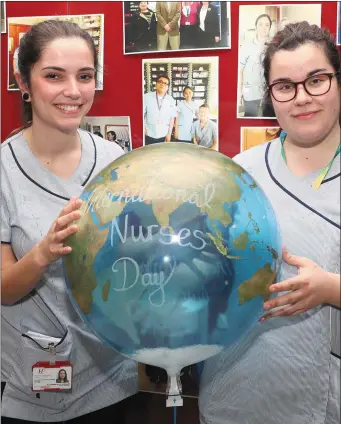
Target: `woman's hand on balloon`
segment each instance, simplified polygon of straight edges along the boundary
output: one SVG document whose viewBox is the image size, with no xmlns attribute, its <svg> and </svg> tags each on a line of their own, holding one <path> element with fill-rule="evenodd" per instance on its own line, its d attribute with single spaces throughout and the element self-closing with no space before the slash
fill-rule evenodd
<svg viewBox="0 0 341 424">
<path fill-rule="evenodd" d="M 78 226 L 72 223 L 79 219 L 81 215 L 79 209 L 82 204 L 81 199 L 73 197 L 61 211 L 56 219 L 51 226 L 46 236 L 37 244 L 36 249 L 38 260 L 41 266 L 47 266 L 57 260 L 62 256 L 68 254 L 72 251 L 71 247 L 64 244 L 65 239 L 78 231 Z"/>
<path fill-rule="evenodd" d="M 294 277 L 281 282 L 272 284 L 269 289 L 271 293 L 286 292 L 290 292 L 279 296 L 264 303 L 264 309 L 269 310 L 273 308 L 279 308 L 266 314 L 259 320 L 262 322 L 270 318 L 275 317 L 297 315 L 305 312 L 315 307 L 328 301 L 327 296 L 328 286 L 331 281 L 331 275 L 308 258 L 292 255 L 283 248 L 283 261 L 289 265 L 297 267 L 298 275 Z"/>
</svg>

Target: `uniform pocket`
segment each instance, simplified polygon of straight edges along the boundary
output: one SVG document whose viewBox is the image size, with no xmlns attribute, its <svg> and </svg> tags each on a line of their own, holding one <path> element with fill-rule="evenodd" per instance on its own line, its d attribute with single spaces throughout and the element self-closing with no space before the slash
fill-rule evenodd
<svg viewBox="0 0 341 424">
<path fill-rule="evenodd" d="M 63 399 L 66 395 L 63 391 L 59 392 L 32 392 L 32 365 L 38 362 L 48 362 L 52 359 L 49 351 L 40 347 L 46 345 L 51 341 L 51 337 L 45 334 L 35 333 L 37 335 L 33 338 L 29 338 L 24 336 L 21 337 L 20 355 L 21 359 L 16 372 L 11 375 L 9 387 L 5 391 L 5 395 L 28 403 L 46 407 L 56 411 L 61 411 L 63 408 Z M 56 361 L 70 361 L 72 349 L 72 336 L 70 332 L 66 332 L 59 340 L 56 347 Z"/>
</svg>

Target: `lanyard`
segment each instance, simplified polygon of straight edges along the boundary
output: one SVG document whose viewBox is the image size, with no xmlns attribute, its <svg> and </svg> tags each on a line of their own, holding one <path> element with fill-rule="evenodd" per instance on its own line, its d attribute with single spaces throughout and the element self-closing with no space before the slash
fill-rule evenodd
<svg viewBox="0 0 341 424">
<path fill-rule="evenodd" d="M 163 103 L 163 102 L 167 93 L 163 96 L 161 103 L 160 105 L 159 102 L 158 96 L 156 91 L 156 96 L 157 106 L 160 113 Z"/>
<path fill-rule="evenodd" d="M 335 154 L 334 156 L 328 164 L 323 168 L 321 172 L 315 180 L 312 185 L 312 189 L 318 190 L 328 173 L 335 159 L 340 153 L 340 144 L 339 144 Z M 281 153 L 284 161 L 287 162 L 286 159 L 285 151 L 283 146 L 287 133 L 282 130 L 280 135 L 281 147 Z"/>
</svg>

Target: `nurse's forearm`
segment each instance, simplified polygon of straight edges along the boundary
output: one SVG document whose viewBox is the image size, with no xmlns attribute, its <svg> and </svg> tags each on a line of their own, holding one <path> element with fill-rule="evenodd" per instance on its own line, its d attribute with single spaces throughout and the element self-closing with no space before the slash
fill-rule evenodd
<svg viewBox="0 0 341 424">
<path fill-rule="evenodd" d="M 328 273 L 329 277 L 328 282 L 328 286 L 326 287 L 327 293 L 327 303 L 334 306 L 339 308 L 341 307 L 340 290 L 340 274 L 332 273 Z"/>
<path fill-rule="evenodd" d="M 172 133 L 172 132 L 174 125 L 175 118 L 171 118 L 169 126 L 168 135 L 168 137 L 171 137 Z"/>
<path fill-rule="evenodd" d="M 1 304 L 6 305 L 12 305 L 24 297 L 33 290 L 47 270 L 46 264 L 42 262 L 37 247 L 35 247 L 18 261 L 11 265 L 2 267 L 1 298 Z"/>
</svg>

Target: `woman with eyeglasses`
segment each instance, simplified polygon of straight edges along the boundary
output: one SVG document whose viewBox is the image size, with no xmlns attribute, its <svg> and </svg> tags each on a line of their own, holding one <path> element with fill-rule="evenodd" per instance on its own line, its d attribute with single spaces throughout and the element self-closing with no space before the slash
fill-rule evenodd
<svg viewBox="0 0 341 424">
<path fill-rule="evenodd" d="M 283 260 L 277 283 L 270 286 L 269 291 L 279 296 L 264 303 L 265 313 L 256 328 L 236 345 L 228 348 L 218 356 L 206 361 L 201 380 L 200 408 L 202 424 L 288 424 L 336 424 L 340 422 L 340 322 L 339 318 L 340 298 L 340 101 L 341 87 L 340 54 L 329 31 L 307 23 L 288 24 L 267 46 L 263 63 L 265 79 L 282 132 L 278 139 L 255 147 L 236 156 L 234 160 L 252 175 L 268 196 L 277 214 L 283 241 Z"/>
</svg>

